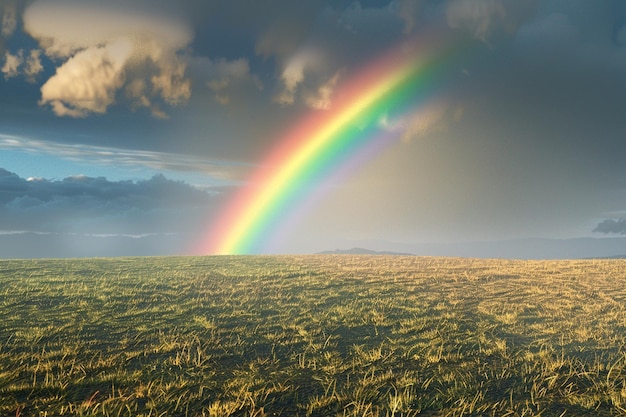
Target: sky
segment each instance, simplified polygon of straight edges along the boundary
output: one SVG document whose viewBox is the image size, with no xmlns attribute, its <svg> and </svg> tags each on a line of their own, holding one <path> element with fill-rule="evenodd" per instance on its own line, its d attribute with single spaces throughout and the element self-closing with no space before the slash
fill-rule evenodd
<svg viewBox="0 0 626 417">
<path fill-rule="evenodd" d="M 619 0 L 448 0 L 274 1 L 152 0 L 0 0 L 0 257 L 49 257 L 199 254 L 212 252 L 204 242 L 214 239 L 224 214 L 254 184 L 256 171 L 281 169 L 270 156 L 303 121 L 337 115 L 348 85 L 395 49 L 424 60 L 443 55 L 421 90 L 407 90 L 400 110 L 384 109 L 364 121 L 355 117 L 351 124 L 363 123 L 363 146 L 356 146 L 311 180 L 296 198 L 276 213 L 276 218 L 250 253 L 307 253 L 369 244 L 371 249 L 386 250 L 394 244 L 465 244 L 535 238 L 562 239 L 584 238 L 613 239 L 617 252 L 626 253 L 619 237 L 626 233 L 626 2 Z"/>
</svg>

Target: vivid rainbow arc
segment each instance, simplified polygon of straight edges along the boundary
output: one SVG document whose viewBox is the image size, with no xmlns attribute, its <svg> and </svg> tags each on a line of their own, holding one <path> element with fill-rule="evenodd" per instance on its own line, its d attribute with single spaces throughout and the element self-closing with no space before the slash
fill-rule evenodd
<svg viewBox="0 0 626 417">
<path fill-rule="evenodd" d="M 283 214 L 289 211 L 299 198 L 322 177 L 347 160 L 359 148 L 365 146 L 378 135 L 380 118 L 389 114 L 394 116 L 421 94 L 427 97 L 427 93 L 435 87 L 439 71 L 444 70 L 447 62 L 459 46 L 449 42 L 414 42 L 404 44 L 368 66 L 338 91 L 332 110 L 318 111 L 291 130 L 239 194 L 225 207 L 208 232 L 206 240 L 200 244 L 198 252 L 208 254 L 248 254 L 262 251 L 264 242 Z"/>
</svg>

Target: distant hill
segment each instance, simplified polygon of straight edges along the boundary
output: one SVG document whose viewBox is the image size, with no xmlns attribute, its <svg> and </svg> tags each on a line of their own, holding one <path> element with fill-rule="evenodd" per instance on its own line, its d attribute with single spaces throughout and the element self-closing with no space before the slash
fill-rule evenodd
<svg viewBox="0 0 626 417">
<path fill-rule="evenodd" d="M 493 241 L 475 241 L 451 243 L 404 243 L 380 240 L 350 240 L 333 242 L 334 247 L 344 247 L 370 248 L 374 250 L 402 254 L 412 254 L 418 256 L 434 256 L 480 258 L 529 259 L 578 259 L 601 258 L 623 258 L 626 253 L 626 237 L 614 237 L 598 238 L 582 237 L 584 238 L 560 239 L 534 238 Z M 342 253 L 334 251 L 330 253 Z"/>
<path fill-rule="evenodd" d="M 358 247 L 355 247 L 350 249 L 338 249 L 327 251 L 322 251 L 317 254 L 338 254 L 361 255 L 383 255 L 406 256 L 415 256 L 411 253 L 407 253 L 388 251 L 376 251 Z"/>
</svg>

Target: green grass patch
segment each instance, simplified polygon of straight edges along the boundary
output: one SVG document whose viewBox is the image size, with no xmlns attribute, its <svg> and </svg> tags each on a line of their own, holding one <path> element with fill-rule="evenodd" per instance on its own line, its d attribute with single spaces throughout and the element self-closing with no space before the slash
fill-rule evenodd
<svg viewBox="0 0 626 417">
<path fill-rule="evenodd" d="M 307 256 L 174 257 L 65 260 L 0 260 L 0 415 L 15 416 L 441 416 L 613 416 L 626 414 L 626 260 L 546 261 L 515 261 L 382 256 L 321 255 Z"/>
</svg>

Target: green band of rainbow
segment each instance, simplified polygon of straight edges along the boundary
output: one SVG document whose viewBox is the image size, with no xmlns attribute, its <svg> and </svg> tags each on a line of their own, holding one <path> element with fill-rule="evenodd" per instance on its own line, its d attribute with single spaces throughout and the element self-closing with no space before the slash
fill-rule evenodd
<svg viewBox="0 0 626 417">
<path fill-rule="evenodd" d="M 200 253 L 217 254 L 245 254 L 262 252 L 264 243 L 283 215 L 321 177 L 349 158 L 350 154 L 376 136 L 375 132 L 382 117 L 399 111 L 420 96 L 433 88 L 451 55 L 459 47 L 440 43 L 405 44 L 369 66 L 340 90 L 331 110 L 313 115 L 291 131 L 263 166 L 236 197 L 223 210 L 211 228 L 205 242 L 200 247 Z"/>
</svg>

